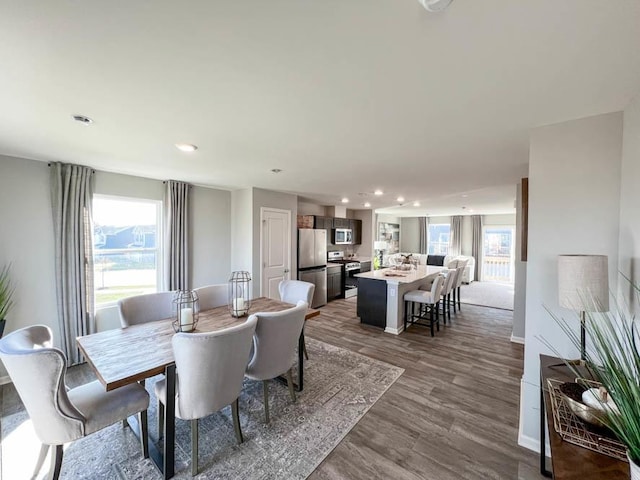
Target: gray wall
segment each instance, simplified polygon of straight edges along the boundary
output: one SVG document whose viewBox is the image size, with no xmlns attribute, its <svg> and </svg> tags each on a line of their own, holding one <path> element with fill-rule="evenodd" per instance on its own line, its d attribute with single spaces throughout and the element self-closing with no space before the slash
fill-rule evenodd
<svg viewBox="0 0 640 480">
<path fill-rule="evenodd" d="M 419 217 L 402 217 L 400 224 L 400 252 L 418 253 L 420 248 Z"/>
<path fill-rule="evenodd" d="M 12 276 L 16 284 L 15 305 L 8 318 L 7 332 L 38 323 L 46 324 L 52 328 L 55 338 L 59 338 L 55 295 L 54 254 L 49 181 L 49 168 L 46 163 L 0 155 L 0 265 L 10 261 L 13 265 Z M 191 198 L 192 236 L 193 240 L 191 280 L 193 285 L 226 282 L 230 267 L 230 192 L 202 187 L 192 187 Z M 99 194 L 158 200 L 163 200 L 164 188 L 162 181 L 97 171 L 95 177 L 95 193 Z"/>
<path fill-rule="evenodd" d="M 526 271 L 526 262 L 521 261 L 522 215 L 522 200 L 521 196 L 522 186 L 520 182 L 517 186 L 516 226 L 515 276 L 514 287 L 514 304 L 513 317 L 512 340 L 519 342 L 524 342 L 525 332 Z"/>
<path fill-rule="evenodd" d="M 624 111 L 624 127 L 620 207 L 619 263 L 618 267 L 620 271 L 633 280 L 636 284 L 640 283 L 640 210 L 638 201 L 640 189 L 640 95 L 638 95 Z M 625 294 L 628 299 L 631 295 L 631 288 L 625 280 L 619 279 L 620 292 Z M 637 303 L 632 303 L 631 307 L 634 313 L 638 313 Z"/>
<path fill-rule="evenodd" d="M 520 443 L 531 448 L 539 448 L 539 354 L 552 352 L 542 343 L 541 338 L 551 342 L 559 354 L 567 358 L 577 358 L 580 354 L 544 308 L 568 319 L 574 319 L 577 332 L 578 328 L 576 313 L 559 308 L 557 296 L 557 255 L 567 253 L 604 254 L 609 256 L 610 284 L 615 285 L 618 253 L 622 130 L 622 113 L 613 113 L 542 127 L 532 131 L 530 145 L 529 182 L 529 233 L 527 275 L 524 376 L 522 384 Z"/>
<path fill-rule="evenodd" d="M 253 188 L 253 222 L 253 273 L 252 275 L 254 296 L 261 292 L 260 265 L 260 244 L 261 226 L 260 211 L 262 207 L 268 207 L 291 211 L 291 279 L 297 278 L 297 225 L 296 221 L 298 200 L 296 195 L 289 194 L 257 188 Z"/>
</svg>

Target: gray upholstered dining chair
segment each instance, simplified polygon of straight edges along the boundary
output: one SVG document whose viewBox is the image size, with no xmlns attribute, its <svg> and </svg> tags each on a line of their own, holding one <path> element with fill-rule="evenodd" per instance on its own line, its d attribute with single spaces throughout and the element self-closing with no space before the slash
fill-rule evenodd
<svg viewBox="0 0 640 480">
<path fill-rule="evenodd" d="M 108 392 L 100 382 L 96 381 L 68 390 L 65 383 L 66 357 L 62 351 L 52 346 L 51 330 L 45 325 L 35 325 L 12 332 L 0 340 L 0 356 L 33 424 L 36 434 L 42 443 L 41 449 L 33 477 L 36 477 L 42 466 L 50 446 L 54 446 L 49 477 L 54 480 L 59 477 L 63 458 L 63 445 L 88 435 L 134 415 L 139 415 L 143 456 L 148 458 L 147 412 L 149 396 L 145 389 L 137 383 L 124 386 Z"/>
<path fill-rule="evenodd" d="M 291 370 L 295 360 L 296 347 L 302 330 L 308 306 L 306 301 L 298 301 L 296 307 L 277 312 L 261 312 L 250 316 L 258 318 L 258 322 L 253 342 L 253 355 L 248 365 L 245 375 L 250 379 L 263 381 L 265 417 L 266 424 L 270 421 L 268 398 L 268 381 L 286 373 L 288 386 L 292 401 L 296 400 Z"/>
<path fill-rule="evenodd" d="M 217 331 L 204 333 L 178 333 L 173 336 L 172 343 L 177 371 L 175 413 L 177 418 L 191 421 L 191 436 L 192 442 L 191 469 L 193 477 L 198 474 L 198 420 L 214 413 L 231 404 L 235 434 L 239 443 L 243 441 L 238 412 L 238 400 L 242 387 L 245 371 L 249 360 L 252 341 L 258 319 L 252 315 L 245 323 Z M 163 431 L 164 405 L 166 401 L 166 380 L 162 379 L 155 383 L 155 392 L 158 399 L 158 427 L 160 437 Z"/>
<path fill-rule="evenodd" d="M 175 291 L 167 291 L 133 296 L 120 299 L 118 303 L 120 314 L 120 318 L 122 327 L 126 327 L 170 318 L 174 316 L 174 308 L 173 300 L 175 295 Z"/>
<path fill-rule="evenodd" d="M 461 287 L 464 275 L 465 270 L 469 261 L 468 259 L 464 260 L 459 260 L 456 269 L 458 272 L 456 280 L 456 284 L 454 286 L 453 294 L 454 313 L 456 310 L 456 301 L 457 303 L 457 310 L 461 310 L 461 303 L 460 299 Z"/>
<path fill-rule="evenodd" d="M 226 305 L 228 304 L 228 284 L 215 284 L 197 288 L 193 290 L 198 295 L 198 304 L 200 310 L 207 310 Z"/>
<path fill-rule="evenodd" d="M 299 301 L 306 301 L 308 305 L 311 305 L 316 286 L 313 283 L 296 280 L 284 280 L 279 283 L 279 292 L 281 301 L 288 303 L 295 304 Z M 303 352 L 306 359 L 309 359 L 306 346 L 306 341 L 303 344 Z"/>
</svg>

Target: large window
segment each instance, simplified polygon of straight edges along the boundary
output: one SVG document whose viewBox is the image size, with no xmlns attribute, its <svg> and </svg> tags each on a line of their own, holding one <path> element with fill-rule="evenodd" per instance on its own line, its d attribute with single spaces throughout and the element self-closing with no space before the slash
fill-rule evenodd
<svg viewBox="0 0 640 480">
<path fill-rule="evenodd" d="M 128 199 L 120 197 L 94 196 L 93 206 L 94 228 L 94 263 L 96 307 L 111 304 L 124 297 L 157 291 L 160 277 L 160 202 L 146 200 Z"/>
<path fill-rule="evenodd" d="M 429 224 L 428 229 L 428 254 L 437 255 L 447 255 L 449 248 L 450 228 L 450 224 Z"/>
<path fill-rule="evenodd" d="M 482 280 L 486 281 L 514 283 L 514 260 L 515 254 L 514 227 L 509 226 L 499 227 L 484 227 L 484 239 L 482 263 Z"/>
</svg>

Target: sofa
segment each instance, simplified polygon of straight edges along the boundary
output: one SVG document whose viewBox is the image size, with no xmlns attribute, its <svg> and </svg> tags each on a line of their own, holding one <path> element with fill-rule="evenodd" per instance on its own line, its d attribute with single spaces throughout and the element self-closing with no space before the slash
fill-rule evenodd
<svg viewBox="0 0 640 480">
<path fill-rule="evenodd" d="M 468 260 L 468 261 L 463 274 L 462 283 L 469 284 L 475 280 L 475 260 L 473 256 L 456 255 L 458 256 L 448 255 L 444 256 L 438 255 L 431 255 L 415 253 L 398 253 L 385 256 L 385 264 L 390 263 L 391 258 L 401 259 L 403 255 L 412 255 L 413 258 L 418 258 L 418 263 L 421 265 L 446 266 L 448 268 L 455 268 L 456 266 L 455 262 L 460 261 Z"/>
</svg>

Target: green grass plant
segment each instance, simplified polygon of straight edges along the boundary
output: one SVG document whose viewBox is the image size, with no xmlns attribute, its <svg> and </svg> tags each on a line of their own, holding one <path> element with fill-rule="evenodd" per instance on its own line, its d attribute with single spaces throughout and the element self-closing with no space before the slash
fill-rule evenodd
<svg viewBox="0 0 640 480">
<path fill-rule="evenodd" d="M 596 313 L 586 312 L 585 325 L 587 336 L 591 341 L 592 348 L 587 348 L 585 360 L 588 368 L 594 378 L 604 386 L 619 410 L 619 414 L 610 413 L 602 418 L 607 426 L 627 448 L 629 456 L 636 464 L 640 464 L 640 352 L 638 346 L 638 330 L 635 315 L 630 312 L 629 305 L 614 298 L 610 312 Z M 579 349 L 581 344 L 579 335 L 565 320 L 550 312 L 553 317 L 574 345 Z M 633 288 L 634 305 L 639 305 L 640 287 L 623 274 L 622 276 Z M 581 376 L 575 365 L 568 361 L 566 363 L 577 377 Z"/>
</svg>

